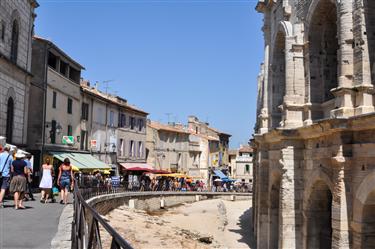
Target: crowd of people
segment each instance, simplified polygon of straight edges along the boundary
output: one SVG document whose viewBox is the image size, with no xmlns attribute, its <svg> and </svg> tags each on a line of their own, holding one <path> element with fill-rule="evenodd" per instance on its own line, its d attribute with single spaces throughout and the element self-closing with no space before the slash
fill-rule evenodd
<svg viewBox="0 0 375 249">
<path fill-rule="evenodd" d="M 4 198 L 7 193 L 13 195 L 14 201 L 14 207 L 16 210 L 21 209 L 25 209 L 23 202 L 26 200 L 35 200 L 33 195 L 31 186 L 33 170 L 30 162 L 31 156 L 30 154 L 25 154 L 20 151 L 15 153 L 11 152 L 9 146 L 5 146 L 3 150 L 0 154 L 0 208 L 4 208 Z M 69 191 L 73 189 L 74 179 L 72 167 L 68 158 L 67 157 L 59 167 L 58 174 L 56 182 L 60 189 L 60 204 L 68 204 L 68 199 Z M 48 157 L 42 167 L 42 178 L 38 187 L 41 189 L 41 202 L 46 203 L 54 200 L 52 189 L 53 189 L 54 175 L 54 170 L 49 158 Z"/>
<path fill-rule="evenodd" d="M 251 189 L 250 185 L 243 182 L 239 184 L 232 182 L 213 181 L 210 187 L 201 180 L 194 180 L 188 177 L 178 177 L 162 176 L 146 173 L 148 172 L 141 173 L 137 172 L 134 174 L 126 174 L 118 177 L 118 181 L 114 182 L 114 178 L 109 176 L 102 175 L 99 171 L 88 174 L 77 174 L 76 177 L 80 187 L 85 188 L 103 188 L 105 189 L 120 188 L 126 191 L 192 191 L 205 192 L 209 191 L 216 192 L 249 192 Z"/>
</svg>

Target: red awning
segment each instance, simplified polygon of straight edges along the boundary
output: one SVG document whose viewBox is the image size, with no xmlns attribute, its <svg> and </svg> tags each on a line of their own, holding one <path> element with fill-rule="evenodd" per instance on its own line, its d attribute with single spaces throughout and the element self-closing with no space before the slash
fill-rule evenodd
<svg viewBox="0 0 375 249">
<path fill-rule="evenodd" d="M 139 171 L 152 172 L 153 168 L 149 165 L 145 163 L 120 163 L 120 164 L 125 170 L 130 171 Z"/>
<path fill-rule="evenodd" d="M 152 169 L 154 168 L 146 163 L 120 163 L 120 164 L 125 170 L 130 171 L 135 171 L 142 172 L 140 171 L 148 172 L 156 174 L 168 174 L 171 173 L 165 170 L 160 170 Z"/>
</svg>

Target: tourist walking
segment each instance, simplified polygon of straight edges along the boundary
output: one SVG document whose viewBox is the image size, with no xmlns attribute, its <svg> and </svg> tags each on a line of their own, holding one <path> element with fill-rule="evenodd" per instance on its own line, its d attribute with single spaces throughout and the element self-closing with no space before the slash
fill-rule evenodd
<svg viewBox="0 0 375 249">
<path fill-rule="evenodd" d="M 48 157 L 45 162 L 46 163 L 42 165 L 42 178 L 39 187 L 42 191 L 41 202 L 43 203 L 47 203 L 49 196 L 51 193 L 53 181 L 53 165 L 50 164 L 50 160 Z"/>
<path fill-rule="evenodd" d="M 69 158 L 65 158 L 63 163 L 59 168 L 58 183 L 60 187 L 60 191 L 61 197 L 60 204 L 67 204 L 68 195 L 69 193 L 69 189 L 73 186 L 74 180 L 73 172 L 72 167 L 71 167 Z"/>
<path fill-rule="evenodd" d="M 26 190 L 26 178 L 28 171 L 26 162 L 23 160 L 24 156 L 24 154 L 20 152 L 17 152 L 15 156 L 16 158 L 17 159 L 12 162 L 11 169 L 12 179 L 10 185 L 10 192 L 14 194 L 14 203 L 15 209 L 24 209 L 26 208 L 22 205 L 23 203 L 24 194 Z"/>
<path fill-rule="evenodd" d="M 11 165 L 13 161 L 13 158 L 9 152 L 10 151 L 10 147 L 9 146 L 5 146 L 3 151 L 0 155 L 0 204 L 0 208 L 4 207 L 3 202 L 6 190 L 9 188 L 10 180 L 10 171 Z"/>
<path fill-rule="evenodd" d="M 33 170 L 31 162 L 32 155 L 31 154 L 27 154 L 25 159 L 23 160 L 26 162 L 27 166 L 26 166 L 28 170 L 27 179 L 27 191 L 28 197 L 29 198 L 33 201 L 35 200 L 32 191 L 32 178 Z M 26 199 L 28 200 L 30 199 Z"/>
</svg>

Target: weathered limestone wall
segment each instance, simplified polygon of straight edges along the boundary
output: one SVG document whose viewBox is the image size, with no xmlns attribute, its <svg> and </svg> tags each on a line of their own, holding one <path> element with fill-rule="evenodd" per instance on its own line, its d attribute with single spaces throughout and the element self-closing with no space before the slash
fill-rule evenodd
<svg viewBox="0 0 375 249">
<path fill-rule="evenodd" d="M 286 130 L 274 130 L 266 134 L 256 137 L 258 162 L 256 161 L 255 191 L 254 195 L 255 207 L 255 217 L 258 248 L 372 248 L 375 234 L 374 204 L 375 198 L 375 114 L 369 114 L 364 116 L 345 119 L 337 119 L 321 121 L 308 127 Z"/>
<path fill-rule="evenodd" d="M 168 193 L 144 192 L 140 193 L 131 192 L 112 194 L 95 197 L 89 200 L 88 203 L 94 207 L 100 214 L 104 215 L 116 208 L 123 205 L 129 205 L 130 201 L 132 202 L 131 204 L 134 208 L 139 209 L 150 211 L 155 211 L 161 209 L 161 200 L 164 200 L 164 207 L 170 207 L 178 205 L 184 203 L 192 202 L 209 199 L 215 199 L 219 198 L 225 200 L 232 200 L 233 197 L 235 201 L 236 200 L 248 200 L 252 198 L 251 194 L 241 193 L 216 193 Z"/>
<path fill-rule="evenodd" d="M 258 79 L 258 98 L 254 166 L 254 230 L 257 236 L 257 248 L 372 248 L 375 243 L 375 204 L 375 124 L 374 102 L 375 24 L 375 2 L 368 0 L 285 0 L 281 1 L 269 0 L 259 0 L 256 9 L 264 14 L 264 46 L 265 56 Z"/>
</svg>

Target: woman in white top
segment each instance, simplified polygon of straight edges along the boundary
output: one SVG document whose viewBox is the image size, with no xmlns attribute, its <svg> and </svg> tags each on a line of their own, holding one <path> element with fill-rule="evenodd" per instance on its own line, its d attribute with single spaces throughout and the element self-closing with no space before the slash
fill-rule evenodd
<svg viewBox="0 0 375 249">
<path fill-rule="evenodd" d="M 42 179 L 39 186 L 42 190 L 41 202 L 47 203 L 49 196 L 51 192 L 53 180 L 52 178 L 53 174 L 53 165 L 50 164 L 50 160 L 51 159 L 47 158 L 45 164 L 42 165 L 43 172 L 42 175 Z"/>
</svg>

